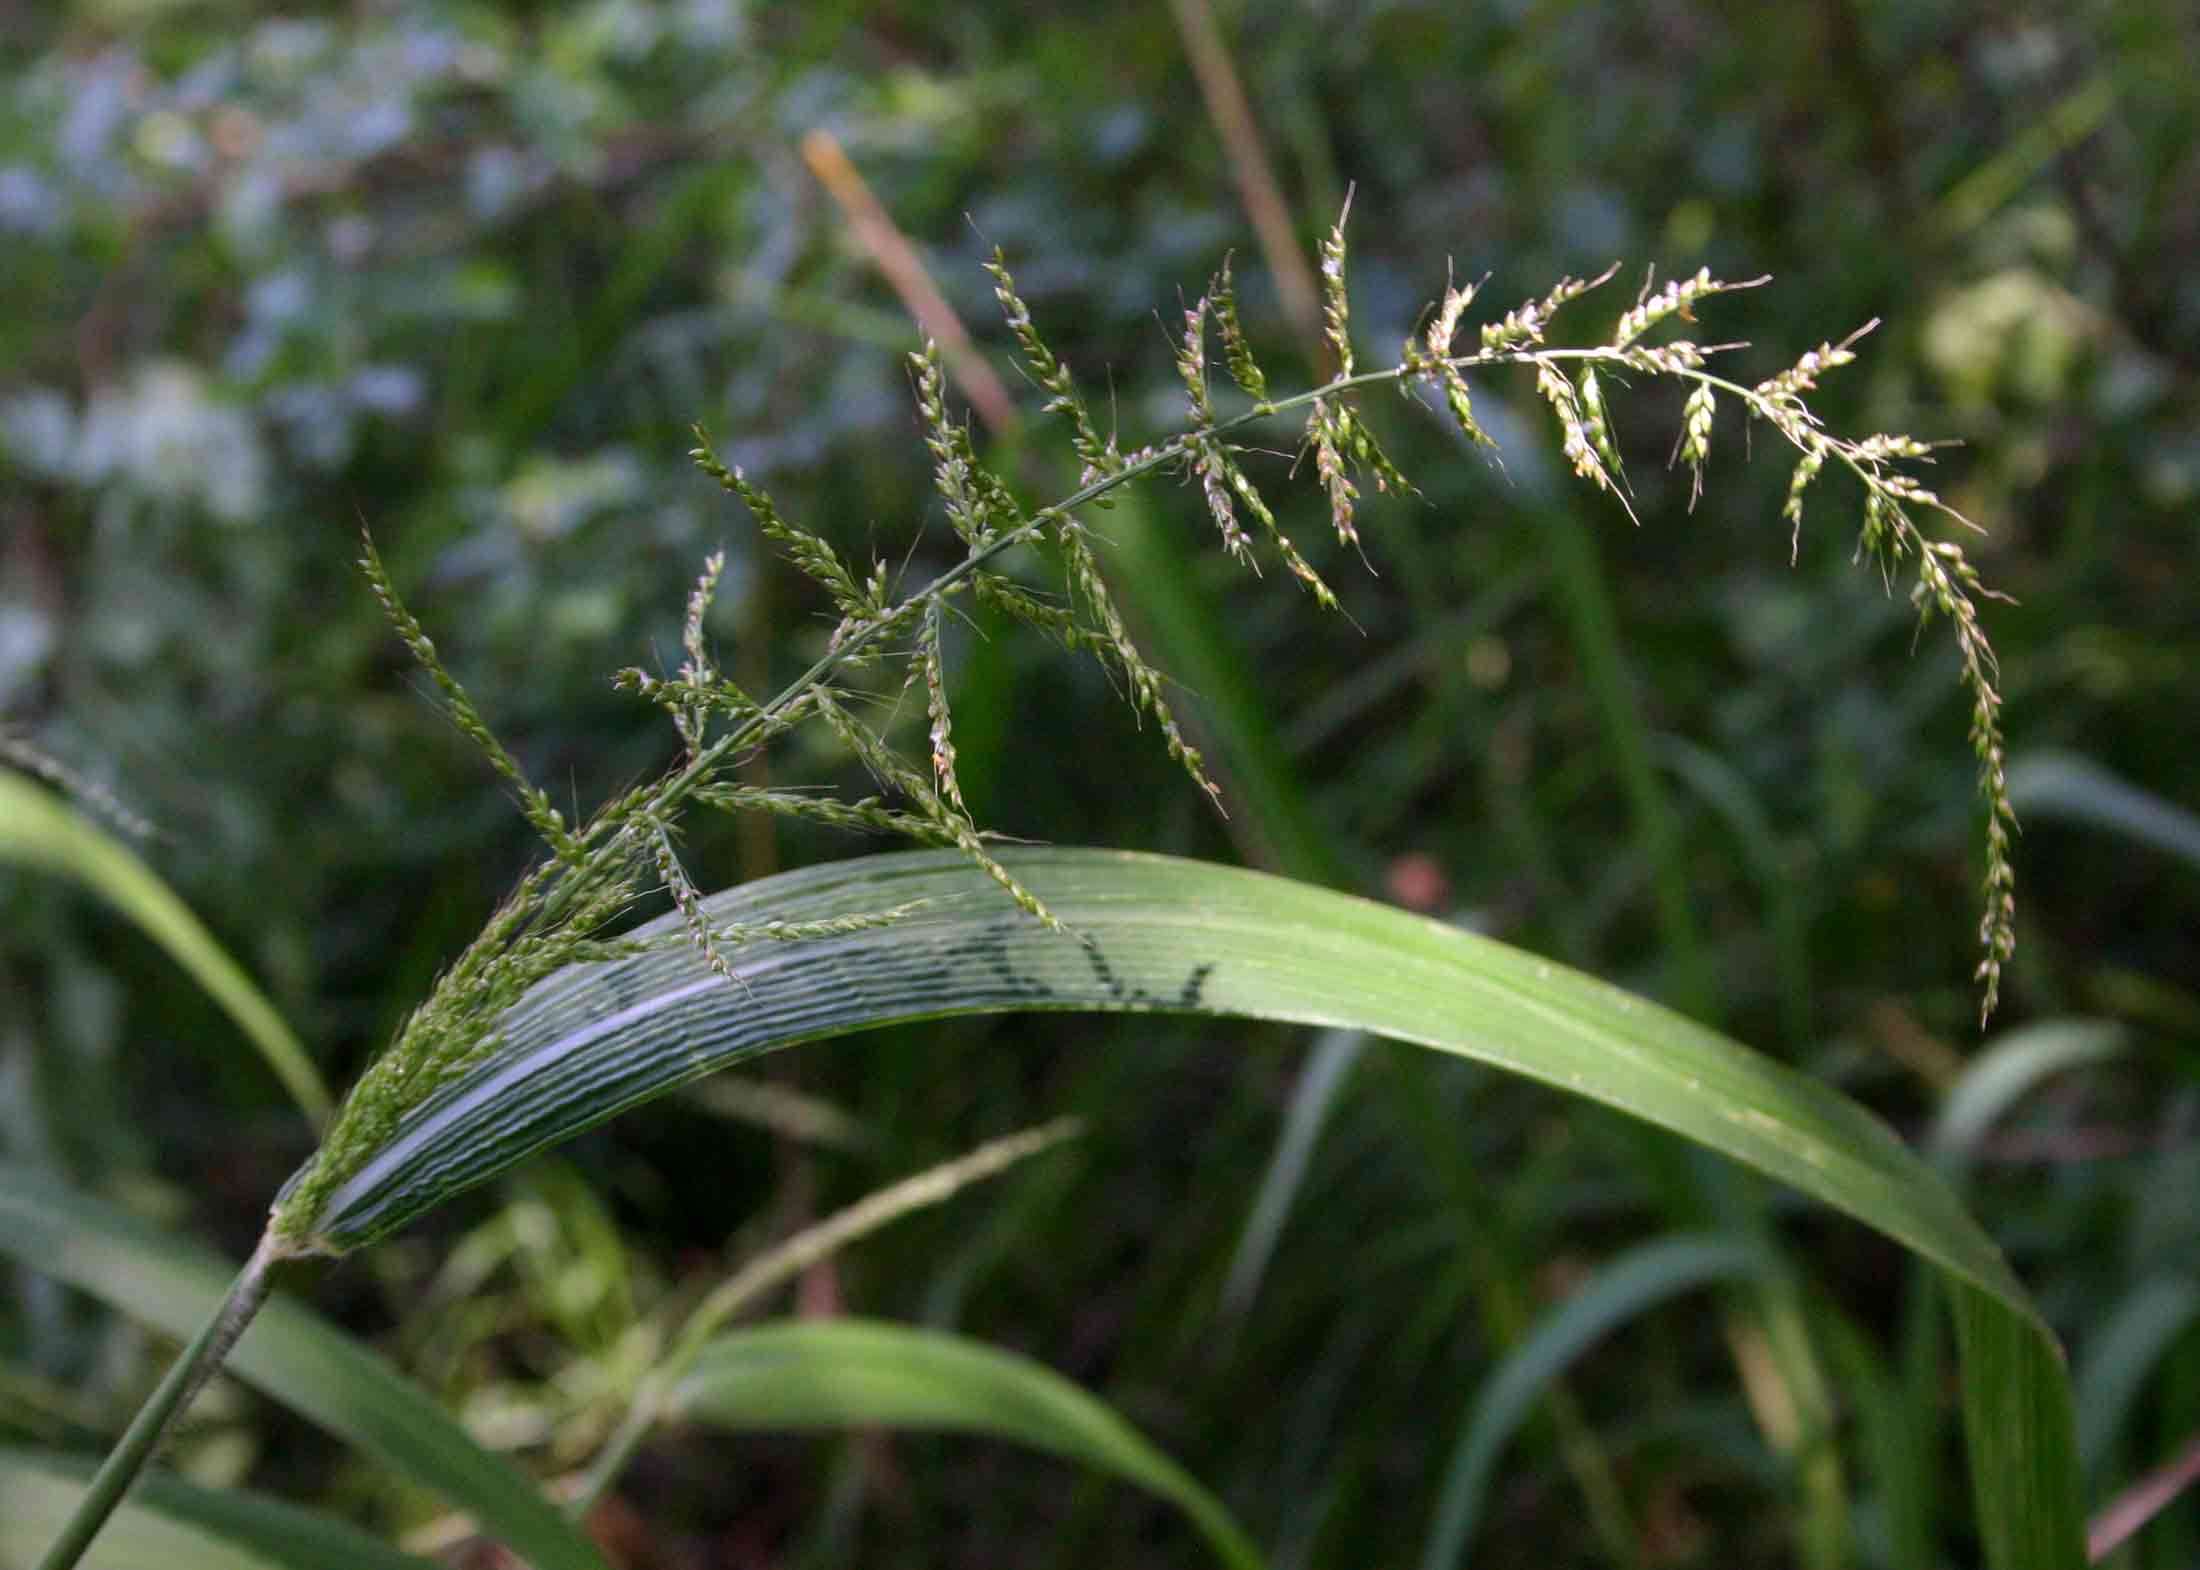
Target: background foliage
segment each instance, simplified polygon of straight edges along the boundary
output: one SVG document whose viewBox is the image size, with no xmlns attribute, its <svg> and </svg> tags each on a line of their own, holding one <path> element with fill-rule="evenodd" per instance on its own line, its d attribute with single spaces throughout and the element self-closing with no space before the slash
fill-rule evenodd
<svg viewBox="0 0 2200 1570">
<path fill-rule="evenodd" d="M 661 3 L 300 6 L 85 0 L 0 10 L 0 719 L 150 824 L 140 849 L 268 988 L 333 1080 L 352 1076 L 524 866 L 533 841 L 496 781 L 427 703 L 349 561 L 365 521 L 445 653 L 530 768 L 585 805 L 663 763 L 663 718 L 608 686 L 614 667 L 676 663 L 683 592 L 706 551 L 729 553 L 716 639 L 728 669 L 773 688 L 819 649 L 820 608 L 685 456 L 697 418 L 796 518 L 924 577 L 950 560 L 899 360 L 918 335 L 799 151 L 806 132 L 836 136 L 1013 387 L 982 257 L 1003 246 L 1049 336 L 1132 443 L 1180 418 L 1161 317 L 1234 246 L 1243 308 L 1271 366 L 1317 370 L 1256 240 L 1172 7 Z M 1376 354 L 1408 333 L 1450 259 L 1505 304 L 1614 261 L 1777 282 L 1718 303 L 1716 335 L 1754 341 L 1753 376 L 1876 315 L 1887 319 L 1821 404 L 1837 426 L 1953 437 L 1937 487 L 1978 521 L 2020 777 L 2022 938 L 1998 1031 L 2078 1019 L 2120 1049 L 2050 1083 L 1973 1142 L 1970 1195 L 2095 1381 L 2103 1490 L 2182 1450 L 2200 1424 L 2199 861 L 2189 848 L 2193 502 L 2200 489 L 2200 113 L 2189 81 L 2200 25 L 2170 3 L 1984 8 L 1837 0 L 1816 8 L 1332 5 L 1222 7 L 1223 32 L 1307 255 L 1354 181 L 1354 332 Z M 1846 526 L 1806 529 L 1793 571 L 1778 516 L 1787 473 L 1723 430 L 1702 504 L 1664 466 L 1680 398 L 1652 388 L 1617 405 L 1642 529 L 1566 481 L 1530 384 L 1477 389 L 1501 472 L 1405 402 L 1373 414 L 1425 503 L 1371 497 L 1362 517 L 1373 574 L 1311 548 L 1352 622 L 1239 579 L 1205 544 L 1197 491 L 1159 489 L 1119 523 L 1119 589 L 1160 664 L 1182 676 L 1232 814 L 1215 816 L 1083 664 L 985 623 L 952 649 L 963 783 L 980 821 L 1024 836 L 1242 859 L 1439 910 L 1663 998 L 1850 1090 L 1920 1137 L 1982 1049 L 1969 1019 L 1976 812 L 1952 656 L 1849 562 Z M 654 1311 L 803 1221 L 1006 1129 L 1077 1112 L 1083 1140 L 809 1274 L 802 1304 L 953 1327 L 1030 1354 L 1103 1393 L 1228 1503 L 1281 1564 L 1392 1561 L 1420 1553 L 1454 1436 L 1504 1349 L 1631 1241 L 1702 1221 L 1632 1130 L 1518 1083 L 1376 1047 L 1347 1060 L 1264 1273 L 1248 1281 L 1240 1241 L 1305 1059 L 1294 1033 L 1250 1059 L 1203 1024 L 1038 1019 L 892 1031 L 763 1070 L 772 1097 L 695 1097 L 611 1126 L 332 1277 L 323 1304 L 392 1350 L 486 1438 L 550 1476 L 585 1460 Z M 227 1022 L 159 952 L 47 878 L 0 880 L 0 1149 L 241 1253 L 310 1135 Z M 1043 1459 L 949 1438 L 733 1440 L 676 1432 L 652 1442 L 597 1526 L 635 1564 L 1198 1561 L 1202 1547 L 1166 1511 Z M 1505 1459 L 1479 1562 L 1790 1560 L 1808 1483 L 1730 1318 L 1654 1311 L 1596 1350 Z M 1852 1393 L 1837 1433 L 1864 1562 L 1962 1552 L 1961 1481 L 1930 1345 L 1903 1347 L 1909 1267 L 1852 1228 L 1779 1213 L 1822 1361 L 1906 1368 L 1929 1489 L 1906 1500 Z M 84 1442 L 117 1424 L 159 1363 L 139 1333 L 25 1272 L 0 1312 L 3 1436 Z M 433 1539 L 432 1504 L 225 1385 L 180 1447 L 181 1464 Z M 787 825 L 688 847 L 711 884 L 861 847 Z M 859 782 L 862 770 L 815 735 L 770 759 L 777 779 Z M 2189 1563 L 2200 1527 L 2188 1504 L 2137 1540 L 2135 1563 Z M 1026 472 L 1059 468 L 1037 430 Z"/>
</svg>

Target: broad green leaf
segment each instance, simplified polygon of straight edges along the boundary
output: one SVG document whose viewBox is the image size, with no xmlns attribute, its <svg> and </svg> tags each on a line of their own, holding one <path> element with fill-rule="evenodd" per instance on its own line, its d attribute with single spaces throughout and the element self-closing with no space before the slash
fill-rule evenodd
<svg viewBox="0 0 2200 1570">
<path fill-rule="evenodd" d="M 502 1042 L 481 1063 L 400 1122 L 386 1143 L 330 1189 L 318 1215 L 284 1218 L 286 1230 L 336 1252 L 366 1243 L 541 1149 L 698 1076 L 774 1048 L 913 1019 L 1026 1010 L 1111 1010 L 1222 1014 L 1365 1031 L 1489 1063 L 1620 1109 L 1774 1177 L 1877 1228 L 1938 1266 L 1950 1279 L 1965 1351 L 1966 1413 L 1992 1467 L 1978 1471 L 1982 1509 L 2024 1479 L 2026 1533 L 1996 1536 L 1999 1566 L 2074 1567 L 2082 1554 L 2068 1384 L 2055 1343 L 2003 1260 L 1945 1183 L 1880 1122 L 1837 1092 L 1662 1008 L 1580 973 L 1426 918 L 1301 883 L 1171 858 L 1092 850 L 1022 849 L 1001 857 L 1071 928 L 1067 937 L 1026 919 L 953 853 L 894 854 L 831 864 L 741 886 L 708 902 L 714 923 L 812 920 L 928 902 L 906 920 L 829 939 L 737 949 L 729 983 L 676 942 L 608 964 L 574 967 L 544 982 L 507 1016 Z M 675 933 L 673 917 L 644 931 Z"/>
<path fill-rule="evenodd" d="M 326 1123 L 332 1100 L 305 1049 L 274 1008 L 168 885 L 126 846 L 44 789 L 12 771 L 0 768 L 0 863 L 10 861 L 71 877 L 96 892 L 159 944 L 231 1018 L 255 1045 L 297 1103 L 317 1126 Z"/>
<path fill-rule="evenodd" d="M 396 1551 L 350 1526 L 256 1494 L 207 1490 L 170 1475 L 145 1476 L 80 1563 L 84 1570 L 433 1570 L 432 1562 Z M 29 1566 L 59 1532 L 94 1469 L 90 1460 L 19 1449 L 0 1449 L 0 1570 Z"/>
<path fill-rule="evenodd" d="M 230 1372 L 471 1514 L 483 1532 L 502 1541 L 542 1570 L 603 1570 L 602 1560 L 526 1478 L 502 1458 L 477 1446 L 437 1403 L 372 1352 L 309 1310 L 278 1295 L 270 1300 L 228 1361 Z M 0 1252 L 92 1294 L 134 1319 L 185 1340 L 211 1318 L 235 1271 L 208 1253 L 23 1168 L 0 1164 Z"/>
<path fill-rule="evenodd" d="M 673 1393 L 672 1410 L 689 1418 L 736 1430 L 833 1429 L 870 1425 L 977 1433 L 1008 1439 L 1107 1471 L 1181 1507 L 1226 1564 L 1248 1570 L 1261 1565 L 1261 1555 L 1219 1501 L 1103 1402 L 1038 1362 L 954 1334 L 875 1321 L 842 1318 L 779 1323 L 723 1335 L 704 1347 Z"/>
<path fill-rule="evenodd" d="M 1717 1236 L 1679 1235 L 1640 1245 L 1606 1265 L 1555 1309 L 1508 1354 L 1477 1393 L 1445 1471 L 1434 1525 L 1422 1559 L 1423 1570 L 1444 1570 L 1461 1563 L 1479 1522 L 1482 1500 L 1503 1447 L 1555 1379 L 1594 1344 L 1620 1326 L 1674 1296 L 1717 1281 L 1744 1278 L 1767 1270 L 1765 1255 L 1742 1242 Z"/>
</svg>

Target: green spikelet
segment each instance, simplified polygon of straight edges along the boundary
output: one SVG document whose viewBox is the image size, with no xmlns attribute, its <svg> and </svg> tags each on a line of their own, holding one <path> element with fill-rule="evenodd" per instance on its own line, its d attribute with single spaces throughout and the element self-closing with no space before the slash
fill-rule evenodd
<svg viewBox="0 0 2200 1570">
<path fill-rule="evenodd" d="M 1354 362 L 1349 333 L 1349 304 L 1345 279 L 1345 228 L 1351 208 L 1353 189 L 1349 187 L 1336 222 L 1320 247 L 1320 268 L 1324 305 L 1325 336 L 1337 361 L 1339 378 L 1354 375 Z"/>
<path fill-rule="evenodd" d="M 1825 449 L 1823 441 L 1812 437 L 1794 468 L 1782 514 L 1783 519 L 1791 523 L 1791 567 L 1795 565 L 1799 555 L 1799 540 L 1803 514 L 1803 498 L 1805 492 L 1818 475 L 1824 463 Z"/>
<path fill-rule="evenodd" d="M 1691 393 L 1683 409 L 1683 427 L 1677 451 L 1680 460 L 1689 464 L 1692 472 L 1690 511 L 1702 495 L 1704 466 L 1708 458 L 1716 404 L 1716 396 L 1708 383 L 1701 383 Z"/>
<path fill-rule="evenodd" d="M 1240 322 L 1234 291 L 1230 257 L 1226 255 L 1221 270 L 1211 282 L 1209 296 L 1222 338 L 1225 362 L 1233 381 L 1257 403 L 1266 401 L 1266 378 L 1254 356 Z"/>
</svg>

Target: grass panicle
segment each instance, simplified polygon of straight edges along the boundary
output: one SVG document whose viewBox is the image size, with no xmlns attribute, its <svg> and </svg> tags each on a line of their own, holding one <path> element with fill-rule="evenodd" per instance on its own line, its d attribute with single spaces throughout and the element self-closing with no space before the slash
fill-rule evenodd
<svg viewBox="0 0 2200 1570">
<path fill-rule="evenodd" d="M 1596 369 L 1592 366 L 1582 372 L 1578 385 L 1578 398 L 1583 427 L 1597 456 L 1616 480 L 1624 484 L 1624 466 L 1613 438 L 1610 421 Z"/>
<path fill-rule="evenodd" d="M 1803 512 L 1803 495 L 1823 468 L 1826 447 L 1822 439 L 1814 439 L 1803 450 L 1792 473 L 1787 497 L 1782 510 L 1782 518 L 1791 524 L 1791 568 L 1798 561 Z"/>
<path fill-rule="evenodd" d="M 1013 619 L 1042 633 L 1069 652 L 1092 652 L 1105 660 L 1110 650 L 1106 642 L 1083 624 L 1071 608 L 1050 602 L 1029 589 L 998 573 L 978 573 L 972 580 L 975 599 L 996 608 Z"/>
<path fill-rule="evenodd" d="M 1316 474 L 1326 494 L 1331 510 L 1332 524 L 1340 541 L 1357 548 L 1356 509 L 1359 493 L 1346 462 L 1345 449 L 1347 434 L 1333 404 L 1318 397 L 1311 406 L 1304 439 L 1313 451 Z"/>
<path fill-rule="evenodd" d="M 829 728 L 851 750 L 881 784 L 908 796 L 935 834 L 959 850 L 1013 899 L 1019 908 L 1051 929 L 1060 929 L 1062 925 L 1052 912 L 986 849 L 981 835 L 966 819 L 958 815 L 935 788 L 886 739 L 859 722 L 832 695 L 821 691 L 819 710 Z"/>
<path fill-rule="evenodd" d="M 1216 417 L 1208 394 L 1205 325 L 1210 312 L 1220 316 L 1209 295 L 1184 311 L 1184 329 L 1176 350 L 1177 368 L 1186 387 L 1191 419 L 1188 462 L 1200 485 L 1228 553 L 1258 573 L 1258 563 L 1249 537 L 1237 517 L 1240 504 L 1254 518 L 1262 534 L 1293 575 L 1310 590 L 1325 609 L 1335 609 L 1338 603 L 1332 590 L 1282 530 L 1274 514 L 1228 444 L 1212 435 Z M 1262 384 L 1257 367 L 1250 368 L 1256 384 Z"/>
<path fill-rule="evenodd" d="M 1577 386 L 1557 363 L 1542 361 L 1537 364 L 1536 390 L 1547 400 L 1560 427 L 1562 452 L 1577 476 L 1593 483 L 1597 488 L 1617 495 L 1632 521 L 1639 525 L 1630 502 L 1615 481 L 1602 452 L 1611 450 L 1611 440 L 1600 397 L 1597 403 L 1597 429 L 1593 432 Z"/>
<path fill-rule="evenodd" d="M 793 790 L 719 783 L 698 788 L 689 798 L 698 804 L 733 813 L 759 812 L 807 821 L 842 830 L 891 835 L 930 845 L 947 845 L 953 842 L 932 822 L 916 814 L 888 807 L 882 798 L 873 796 L 850 802 L 837 797 L 804 794 Z"/>
<path fill-rule="evenodd" d="M 691 753 L 702 745 L 710 701 L 705 695 L 722 680 L 707 651 L 704 627 L 724 566 L 724 552 L 711 553 L 691 595 L 683 628 L 683 647 L 686 657 L 679 673 L 684 690 L 676 700 L 668 703 L 675 724 Z M 740 693 L 739 700 L 744 707 L 753 708 L 753 702 Z"/>
<path fill-rule="evenodd" d="M 1135 713 L 1152 718 L 1163 735 L 1167 753 L 1218 808 L 1222 802 L 1220 788 L 1206 772 L 1202 755 L 1185 737 L 1166 697 L 1164 677 L 1142 655 L 1107 589 L 1097 558 L 1082 527 L 1066 523 L 1058 535 L 1071 585 L 1097 623 L 1098 642 L 1125 683 Z"/>
<path fill-rule="evenodd" d="M 694 884 L 680 861 L 668 827 L 658 824 L 654 836 L 658 877 L 680 915 L 690 941 L 712 972 L 730 984 L 742 985 L 731 963 L 718 943 L 703 906 L 704 895 Z"/>
<path fill-rule="evenodd" d="M 680 812 L 689 805 L 779 815 L 960 850 L 1030 916 L 1055 927 L 1055 916 L 990 853 L 958 782 L 942 628 L 952 600 L 967 594 L 1106 667 L 1133 710 L 1156 723 L 1168 752 L 1210 800 L 1221 795 L 1170 709 L 1165 683 L 1128 634 L 1081 513 L 1155 471 L 1185 473 L 1197 481 L 1226 552 L 1249 563 L 1270 548 L 1326 607 L 1337 599 L 1286 536 L 1240 462 L 1236 432 L 1276 416 L 1303 418 L 1303 442 L 1341 543 L 1356 547 L 1363 480 L 1382 493 L 1411 493 L 1354 401 L 1374 385 L 1432 387 L 1468 440 L 1494 448 L 1473 414 L 1468 375 L 1531 367 L 1571 469 L 1632 513 L 1609 388 L 1637 375 L 1676 381 L 1687 389 L 1675 459 L 1690 464 L 1695 505 L 1722 397 L 1772 427 L 1798 454 L 1781 515 L 1798 553 L 1804 494 L 1829 466 L 1846 470 L 1863 492 L 1857 549 L 1893 581 L 1906 575 L 1920 627 L 1939 620 L 1952 628 L 1986 817 L 1984 903 L 1979 925 L 1982 1020 L 1994 1009 L 2014 940 L 2013 808 L 2008 793 L 1997 666 L 1978 611 L 1989 591 L 1957 542 L 1927 535 L 1922 518 L 1972 526 L 1911 471 L 1932 449 L 1906 434 L 1845 438 L 1828 431 L 1806 402 L 1823 374 L 1851 362 L 1865 329 L 1818 347 L 1775 376 L 1747 386 L 1706 368 L 1716 354 L 1741 347 L 1657 336 L 1715 296 L 1766 282 L 1723 283 L 1706 271 L 1642 290 L 1603 345 L 1554 348 L 1547 339 L 1558 310 L 1613 277 L 1571 278 L 1480 328 L 1476 351 L 1458 352 L 1458 337 L 1482 285 L 1448 285 L 1393 368 L 1361 372 L 1353 355 L 1345 268 L 1347 204 L 1320 247 L 1324 334 L 1338 371 L 1321 385 L 1280 397 L 1259 366 L 1240 318 L 1228 259 L 1184 315 L 1172 349 L 1189 404 L 1185 428 L 1127 452 L 1099 432 L 1067 366 L 1049 349 L 998 250 L 987 266 L 1010 333 L 1048 413 L 1065 419 L 1082 474 L 1075 493 L 1032 511 L 979 459 L 968 424 L 950 416 L 940 355 L 930 343 L 910 361 L 934 482 L 965 555 L 927 583 L 904 592 L 882 562 L 860 581 L 827 540 L 788 522 L 761 488 L 716 458 L 698 428 L 697 466 L 743 502 L 760 530 L 829 599 L 841 618 L 824 653 L 780 694 L 764 702 L 727 681 L 710 658 L 704 626 L 724 563 L 713 555 L 690 597 L 677 676 L 622 671 L 618 683 L 669 709 L 685 752 L 668 774 L 619 795 L 582 828 L 569 827 L 490 730 L 399 596 L 370 540 L 362 564 L 395 629 L 435 682 L 454 721 L 510 783 L 552 856 L 525 879 L 359 1082 L 315 1161 L 278 1203 L 275 1232 L 286 1248 L 309 1252 L 315 1202 L 438 1086 L 494 1045 L 499 1017 L 535 982 L 565 964 L 621 951 L 613 926 L 645 897 L 669 897 L 702 960 L 730 982 L 738 973 L 727 952 L 743 941 L 818 936 L 799 926 L 713 929 L 675 846 Z M 880 794 L 853 801 L 726 780 L 728 768 L 801 723 L 821 722 L 879 783 Z M 1052 555 L 1062 583 L 1056 596 L 1007 576 L 999 559 L 1018 546 Z M 1224 416 L 1209 398 L 1207 328 L 1212 318 L 1230 377 L 1253 407 Z M 922 744 L 905 743 L 902 693 L 923 689 Z M 855 710 L 876 701 L 886 719 L 871 726 Z M 904 913 L 886 911 L 851 919 L 885 925 Z"/>
</svg>

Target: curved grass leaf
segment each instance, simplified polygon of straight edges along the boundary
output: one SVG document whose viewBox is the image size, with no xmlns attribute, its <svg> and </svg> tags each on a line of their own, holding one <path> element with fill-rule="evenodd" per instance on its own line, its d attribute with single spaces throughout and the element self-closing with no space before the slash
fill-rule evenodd
<svg viewBox="0 0 2200 1570">
<path fill-rule="evenodd" d="M 1478 1393 L 1445 1470 L 1435 1522 L 1421 1561 L 1423 1570 L 1444 1570 L 1461 1563 L 1479 1522 L 1483 1498 L 1502 1449 L 1554 1380 L 1602 1337 L 1673 1296 L 1719 1281 L 1755 1276 L 1768 1268 L 1763 1252 L 1735 1239 L 1703 1235 L 1678 1235 L 1639 1245 L 1605 1266 L 1547 1316 L 1500 1364 Z"/>
<path fill-rule="evenodd" d="M 629 1399 L 628 1409 L 567 1502 L 568 1513 L 579 1517 L 610 1486 L 698 1356 L 713 1343 L 721 1326 L 763 1297 L 867 1235 L 921 1208 L 946 1202 L 967 1185 L 987 1179 L 1082 1132 L 1078 1119 L 1064 1118 L 982 1144 L 960 1156 L 888 1185 L 754 1256 L 690 1310 L 676 1337 Z"/>
<path fill-rule="evenodd" d="M 2088 1475 L 2097 1473 L 2159 1362 L 2200 1316 L 2200 1283 L 2183 1274 L 2151 1277 L 2119 1302 L 2095 1333 L 2078 1370 L 2076 1382 L 2078 1421 L 2077 1440 L 2081 1464 Z"/>
<path fill-rule="evenodd" d="M 2200 815 L 2135 786 L 2090 759 L 2075 753 L 2042 751 L 2013 760 L 2008 771 L 2009 792 L 2019 811 L 2027 816 L 2064 819 L 2107 829 L 2200 867 Z"/>
<path fill-rule="evenodd" d="M 1323 1034 L 1309 1054 L 1289 1103 L 1285 1122 L 1235 1250 L 1221 1295 L 1221 1310 L 1231 1318 L 1242 1318 L 1250 1309 L 1312 1162 L 1313 1152 L 1335 1100 L 1351 1070 L 1369 1044 L 1369 1037 L 1360 1032 L 1330 1031 Z"/>
<path fill-rule="evenodd" d="M 2073 1019 L 2039 1021 L 2005 1032 L 1969 1062 L 1941 1106 L 1926 1145 L 1944 1171 L 1960 1180 L 1990 1129 L 2038 1085 L 2057 1075 L 2112 1060 L 2125 1049 L 2125 1033 L 2119 1025 L 2108 1021 Z"/>
<path fill-rule="evenodd" d="M 252 1493 L 207 1490 L 170 1475 L 148 1474 L 112 1518 L 81 1564 L 85 1570 L 434 1570 L 431 1562 L 390 1548 L 353 1527 Z M 0 1449 L 0 1566 L 29 1565 L 60 1531 L 95 1468 L 90 1460 L 19 1449 Z"/>
<path fill-rule="evenodd" d="M 1107 1471 L 1181 1507 L 1228 1566 L 1257 1570 L 1262 1556 L 1220 1503 L 1106 1404 L 1037 1361 L 953 1334 L 874 1321 L 840 1318 L 779 1323 L 727 1334 L 708 1343 L 673 1392 L 673 1410 L 691 1419 L 735 1430 L 834 1429 L 870 1425 L 977 1433 L 1008 1439 Z"/>
<path fill-rule="evenodd" d="M 1013 1010 L 1116 1010 L 1224 1014 L 1366 1031 L 1489 1063 L 1620 1109 L 1770 1175 L 1875 1227 L 1938 1266 L 1948 1279 L 1960 1337 L 1981 1522 L 1997 1566 L 2074 1567 L 2083 1553 L 2068 1382 L 2054 1341 L 2000 1256 L 1948 1187 L 1885 1126 L 1839 1093 L 1653 1004 L 1563 967 L 1426 918 L 1303 884 L 1206 864 L 1119 852 L 1025 848 L 1001 858 L 1076 934 L 1063 937 L 1021 916 L 952 852 L 865 857 L 746 884 L 708 902 L 713 923 L 812 920 L 928 902 L 905 920 L 828 939 L 736 949 L 729 983 L 681 945 L 559 973 L 508 1014 L 498 1050 L 414 1112 L 298 1226 L 315 1244 L 338 1252 L 369 1241 L 543 1148 L 713 1069 L 783 1046 L 907 1020 Z"/>
<path fill-rule="evenodd" d="M 479 1447 L 434 1401 L 375 1354 L 300 1304 L 272 1297 L 228 1360 L 230 1372 L 471 1514 L 480 1528 L 545 1570 L 604 1570 L 601 1558 L 525 1476 L 500 1457 Z M 94 1295 L 134 1319 L 185 1340 L 211 1319 L 234 1274 L 233 1267 L 208 1253 L 23 1168 L 0 1164 L 0 1253 Z"/>
<path fill-rule="evenodd" d="M 307 1052 L 274 1008 L 168 885 L 125 845 L 41 787 L 11 771 L 0 768 L 0 862 L 14 862 L 71 877 L 100 895 L 167 951 L 253 1042 L 290 1094 L 316 1126 L 326 1123 L 332 1100 Z"/>
</svg>

